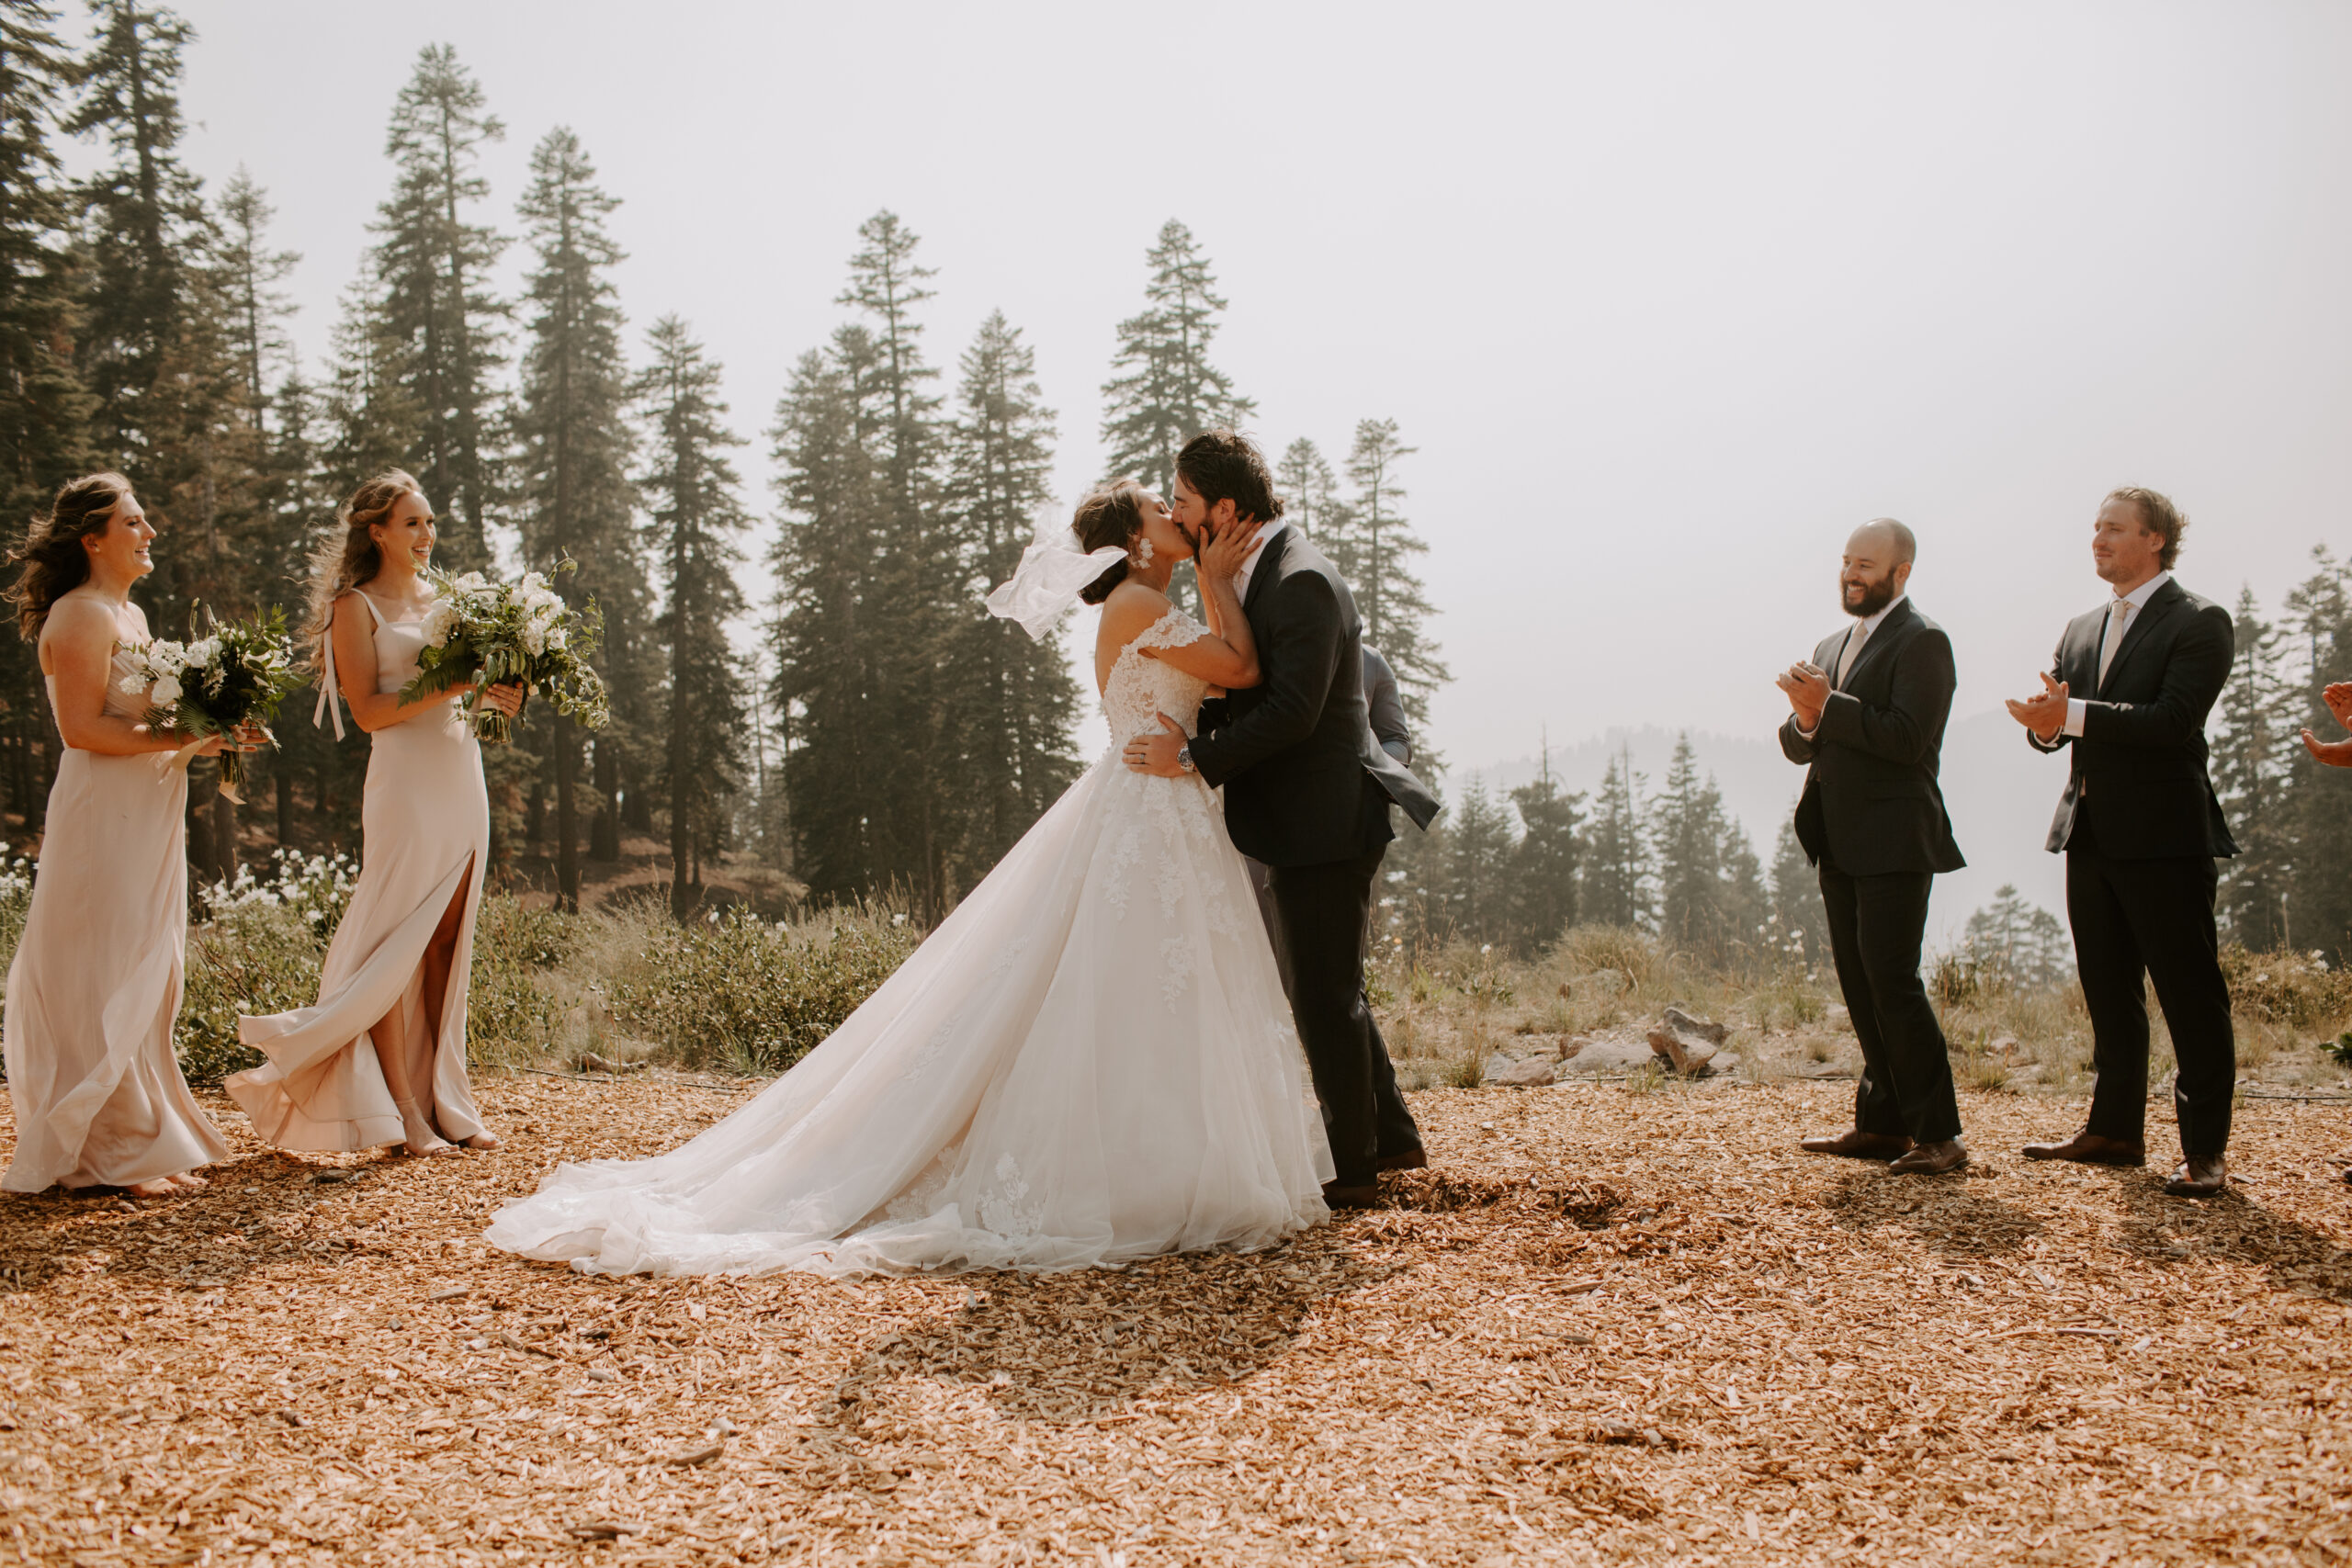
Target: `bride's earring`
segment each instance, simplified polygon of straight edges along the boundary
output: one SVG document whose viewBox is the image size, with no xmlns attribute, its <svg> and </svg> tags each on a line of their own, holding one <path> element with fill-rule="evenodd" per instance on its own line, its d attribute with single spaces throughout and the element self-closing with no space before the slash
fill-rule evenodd
<svg viewBox="0 0 2352 1568">
<path fill-rule="evenodd" d="M 1136 567 L 1140 570 L 1148 570 L 1154 558 L 1154 547 L 1147 535 L 1138 537 L 1138 553 L 1136 558 Z"/>
</svg>

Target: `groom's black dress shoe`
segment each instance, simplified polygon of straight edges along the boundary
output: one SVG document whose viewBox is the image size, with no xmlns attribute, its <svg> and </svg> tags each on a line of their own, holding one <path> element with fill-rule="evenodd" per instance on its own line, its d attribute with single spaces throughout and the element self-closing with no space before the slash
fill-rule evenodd
<svg viewBox="0 0 2352 1568">
<path fill-rule="evenodd" d="M 1374 1163 L 1376 1171 L 1382 1172 L 1425 1168 L 1429 1162 L 1425 1150 L 1419 1146 L 1394 1154 L 1376 1156 Z"/>
<path fill-rule="evenodd" d="M 1376 1183 L 1349 1185 L 1335 1181 L 1323 1185 L 1322 1195 L 1328 1206 L 1333 1210 L 1368 1208 L 1378 1204 L 1380 1194 Z"/>
</svg>

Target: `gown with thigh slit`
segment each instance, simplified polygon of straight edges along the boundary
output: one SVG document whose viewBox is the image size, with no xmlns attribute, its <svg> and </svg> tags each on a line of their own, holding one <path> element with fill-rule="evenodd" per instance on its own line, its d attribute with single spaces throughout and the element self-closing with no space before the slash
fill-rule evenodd
<svg viewBox="0 0 2352 1568">
<path fill-rule="evenodd" d="M 1203 629 L 1173 610 L 1118 654 L 1104 692 L 1114 744 L 835 1033 L 752 1100 L 689 1143 L 654 1159 L 565 1165 L 497 1215 L 487 1238 L 505 1249 L 595 1272 L 710 1273 L 793 1269 L 831 1274 L 988 1269 L 1064 1269 L 1201 1248 L 1261 1248 L 1322 1219 L 1331 1161 L 1283 992 L 1241 857 L 1227 839 L 1216 796 L 1193 774 L 1166 779 L 1128 770 L 1120 750 L 1162 712 L 1191 728 L 1206 686 L 1143 650 L 1193 641 Z"/>
<path fill-rule="evenodd" d="M 453 699 L 374 733 L 363 797 L 361 874 L 324 961 L 318 1003 L 275 1016 L 240 1018 L 239 1039 L 268 1058 L 263 1066 L 230 1077 L 224 1085 L 263 1138 L 280 1148 L 349 1152 L 404 1141 L 402 1123 L 369 1034 L 379 1021 L 396 1014 L 397 1034 L 418 1103 L 445 1139 L 457 1141 L 484 1133 L 466 1072 L 468 973 L 489 847 L 488 799 L 480 749 Z M 365 592 L 357 594 L 373 617 L 379 694 L 392 694 L 415 677 L 424 643 L 423 620 L 390 622 Z M 457 899 L 465 905 L 438 1019 L 427 1015 L 424 961 L 430 940 Z M 330 640 L 321 704 L 343 735 Z"/>
<path fill-rule="evenodd" d="M 115 756 L 66 748 L 51 795 L 36 882 L 21 941 L 7 974 L 4 1054 L 17 1134 L 16 1151 L 0 1188 L 28 1193 L 52 1186 L 133 1185 L 226 1158 L 229 1147 L 192 1097 L 175 1059 L 171 1035 L 182 997 L 187 893 L 185 846 L 186 773 L 168 752 Z M 149 705 L 144 694 L 121 691 L 130 656 L 118 649 L 111 664 L 104 711 L 134 719 Z"/>
</svg>

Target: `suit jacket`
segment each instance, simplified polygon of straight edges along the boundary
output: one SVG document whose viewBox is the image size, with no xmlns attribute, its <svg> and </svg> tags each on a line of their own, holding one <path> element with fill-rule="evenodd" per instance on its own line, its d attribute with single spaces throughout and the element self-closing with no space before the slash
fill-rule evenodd
<svg viewBox="0 0 2352 1568">
<path fill-rule="evenodd" d="M 1413 753 L 1409 726 L 1402 705 L 1396 676 L 1383 654 L 1367 643 L 1362 649 L 1366 702 L 1370 727 L 1378 745 L 1399 762 L 1409 767 Z"/>
<path fill-rule="evenodd" d="M 2046 745 L 2028 730 L 2028 743 L 2045 752 L 2072 745 L 2071 768 L 2045 846 L 2054 854 L 2067 848 L 2080 802 L 2096 799 L 2098 848 L 2112 859 L 2201 855 L 2230 856 L 2237 852 L 2209 775 L 2205 723 L 2226 682 L 2233 660 L 2233 625 L 2223 607 L 2185 590 L 2175 578 L 2162 584 L 2132 618 L 2109 667 L 2106 682 L 2098 681 L 2099 644 L 2107 615 L 2105 605 L 2070 621 L 2057 646 L 2052 675 L 2086 702 L 2082 737 L 2061 736 Z"/>
<path fill-rule="evenodd" d="M 1906 598 L 1894 608 L 1862 647 L 1843 682 L 1832 692 L 1813 737 L 1800 734 L 1793 713 L 1779 731 L 1783 752 L 1793 761 L 1810 764 L 1793 826 L 1808 858 L 1818 865 L 1825 853 L 1849 876 L 1949 872 L 1965 865 L 1953 836 L 1939 781 L 1940 747 L 1956 686 L 1956 671 L 1950 637 Z M 1822 640 L 1812 662 L 1834 672 L 1851 627 Z"/>
<path fill-rule="evenodd" d="M 1267 541 L 1253 570 L 1244 606 L 1263 674 L 1261 683 L 1204 705 L 1190 755 L 1205 783 L 1225 788 L 1225 814 L 1231 840 L 1246 855 L 1273 866 L 1314 865 L 1354 858 L 1376 851 L 1394 836 L 1385 807 L 1393 800 L 1424 829 L 1439 809 L 1435 796 L 1374 739 L 1364 694 L 1360 622 L 1348 587 L 1332 564 L 1293 525 Z"/>
</svg>

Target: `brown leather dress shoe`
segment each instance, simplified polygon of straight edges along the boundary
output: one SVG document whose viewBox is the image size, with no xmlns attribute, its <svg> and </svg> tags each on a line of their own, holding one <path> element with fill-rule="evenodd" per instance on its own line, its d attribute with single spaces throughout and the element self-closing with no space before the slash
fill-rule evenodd
<svg viewBox="0 0 2352 1568">
<path fill-rule="evenodd" d="M 2219 1195 L 2227 1188 L 2225 1159 L 2218 1156 L 2208 1158 L 2188 1157 L 2177 1169 L 2163 1190 L 2165 1196 L 2193 1198 L 2208 1198 Z"/>
<path fill-rule="evenodd" d="M 1379 1202 L 1379 1190 L 1376 1184 L 1349 1185 L 1335 1181 L 1323 1185 L 1322 1195 L 1329 1208 L 1335 1210 L 1369 1208 Z"/>
<path fill-rule="evenodd" d="M 1381 1172 L 1425 1168 L 1429 1163 L 1425 1149 L 1417 1147 L 1389 1155 L 1376 1156 L 1374 1162 L 1375 1169 Z"/>
<path fill-rule="evenodd" d="M 1939 1175 L 1959 1171 L 1968 1164 L 1967 1150 L 1957 1139 L 1951 1139 L 1919 1145 L 1890 1163 L 1889 1174 L 1917 1174 Z"/>
<path fill-rule="evenodd" d="M 1802 1150 L 1808 1153 L 1855 1158 L 1891 1160 L 1907 1154 L 1915 1145 L 1907 1136 L 1871 1134 L 1855 1129 L 1834 1136 L 1819 1136 L 1802 1139 L 1799 1144 Z"/>
<path fill-rule="evenodd" d="M 2026 1145 L 2021 1152 L 2026 1158 L 2043 1161 L 2055 1160 L 2117 1167 L 2140 1168 L 2147 1163 L 2143 1142 L 2112 1139 L 2083 1131 L 2063 1143 Z"/>
</svg>

